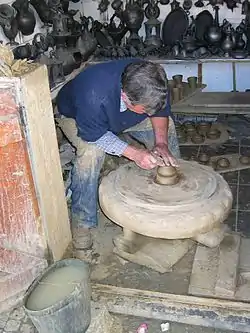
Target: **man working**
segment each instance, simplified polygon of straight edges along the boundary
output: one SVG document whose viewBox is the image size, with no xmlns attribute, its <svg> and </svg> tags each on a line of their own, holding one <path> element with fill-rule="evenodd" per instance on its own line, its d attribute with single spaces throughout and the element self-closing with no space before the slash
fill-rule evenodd
<svg viewBox="0 0 250 333">
<path fill-rule="evenodd" d="M 175 158 L 179 158 L 179 149 L 174 124 L 172 118 L 167 90 L 167 78 L 164 70 L 160 65 L 137 59 L 128 59 L 108 62 L 88 67 L 71 81 L 62 88 L 58 96 L 57 105 L 59 113 L 64 116 L 58 123 L 64 133 L 76 149 L 76 158 L 72 172 L 71 188 L 72 196 L 71 216 L 73 243 L 76 249 L 85 249 L 91 247 L 92 243 L 90 229 L 97 226 L 98 178 L 104 161 L 105 153 L 125 157 L 134 162 L 143 169 L 151 169 L 157 166 L 168 165 L 178 166 Z M 146 149 L 139 149 L 123 141 L 117 136 L 123 132 L 127 132 L 134 138 L 145 145 Z"/>
</svg>

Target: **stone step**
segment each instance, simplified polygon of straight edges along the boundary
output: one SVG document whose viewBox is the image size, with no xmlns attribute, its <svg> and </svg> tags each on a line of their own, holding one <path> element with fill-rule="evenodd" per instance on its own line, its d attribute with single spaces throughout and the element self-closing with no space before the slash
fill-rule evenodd
<svg viewBox="0 0 250 333">
<path fill-rule="evenodd" d="M 235 233 L 236 234 L 227 234 L 221 244 L 215 248 L 209 248 L 202 245 L 197 245 L 196 253 L 195 254 L 188 293 L 197 296 L 202 296 L 228 298 L 234 298 L 235 292 L 236 291 L 237 277 L 239 262 L 240 246 L 241 240 L 239 235 Z"/>
</svg>

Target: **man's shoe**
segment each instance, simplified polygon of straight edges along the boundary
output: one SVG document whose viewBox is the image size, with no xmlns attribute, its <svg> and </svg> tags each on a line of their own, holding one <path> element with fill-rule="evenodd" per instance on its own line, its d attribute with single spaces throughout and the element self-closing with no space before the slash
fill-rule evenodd
<svg viewBox="0 0 250 333">
<path fill-rule="evenodd" d="M 91 233 L 90 229 L 80 227 L 80 228 L 73 229 L 72 235 L 73 237 L 73 245 L 76 251 L 77 250 L 86 250 L 91 248 L 93 244 L 92 236 Z"/>
</svg>

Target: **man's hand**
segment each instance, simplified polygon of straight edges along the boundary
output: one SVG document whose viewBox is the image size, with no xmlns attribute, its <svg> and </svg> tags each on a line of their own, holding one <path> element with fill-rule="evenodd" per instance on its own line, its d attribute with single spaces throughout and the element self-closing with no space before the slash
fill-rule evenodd
<svg viewBox="0 0 250 333">
<path fill-rule="evenodd" d="M 168 145 L 165 143 L 160 143 L 156 144 L 153 150 L 153 153 L 158 156 L 161 157 L 164 162 L 166 166 L 170 166 L 171 165 L 174 167 L 178 167 L 178 165 L 177 161 L 171 153 L 168 148 Z"/>
<path fill-rule="evenodd" d="M 124 152 L 123 155 L 124 156 L 135 162 L 140 168 L 148 170 L 152 169 L 158 166 L 163 166 L 165 165 L 161 157 L 160 156 L 146 150 L 142 149 L 138 149 L 134 147 L 130 146 L 128 146 Z"/>
</svg>

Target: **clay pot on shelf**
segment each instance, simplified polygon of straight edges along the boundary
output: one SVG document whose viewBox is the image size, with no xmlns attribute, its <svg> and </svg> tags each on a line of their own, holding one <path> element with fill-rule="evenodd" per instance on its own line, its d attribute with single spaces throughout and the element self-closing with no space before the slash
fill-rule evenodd
<svg viewBox="0 0 250 333">
<path fill-rule="evenodd" d="M 225 169 L 229 167 L 230 165 L 230 161 L 226 158 L 219 158 L 216 162 L 216 168 L 219 169 Z"/>
<path fill-rule="evenodd" d="M 195 132 L 196 134 L 196 129 L 194 124 L 190 122 L 191 123 L 185 123 L 185 132 L 190 136 L 192 136 Z"/>
<path fill-rule="evenodd" d="M 212 140 L 215 140 L 219 138 L 221 134 L 221 133 L 218 129 L 214 128 L 212 128 L 207 132 L 206 136 L 208 136 L 206 137 Z"/>
<path fill-rule="evenodd" d="M 186 133 L 182 130 L 177 132 L 177 137 L 180 144 L 188 142 L 187 141 L 187 137 Z"/>
<path fill-rule="evenodd" d="M 205 134 L 209 131 L 211 127 L 211 123 L 206 122 L 202 122 L 198 124 L 197 129 L 198 133 Z"/>
<path fill-rule="evenodd" d="M 196 133 L 194 133 L 191 137 L 191 141 L 196 144 L 200 144 L 204 142 L 205 141 L 205 137 L 203 135 Z"/>
<path fill-rule="evenodd" d="M 189 87 L 192 91 L 196 89 L 197 89 L 197 79 L 198 81 L 197 77 L 188 77 L 187 79 Z"/>
<path fill-rule="evenodd" d="M 210 157 L 205 153 L 201 153 L 198 158 L 198 159 L 200 163 L 205 165 L 209 163 L 210 159 Z"/>
<path fill-rule="evenodd" d="M 177 84 L 182 84 L 183 76 L 184 75 L 175 75 L 172 77 L 176 85 Z"/>
<path fill-rule="evenodd" d="M 249 165 L 250 163 L 250 156 L 242 156 L 244 155 L 240 156 L 239 160 L 241 164 L 245 165 Z"/>
</svg>

